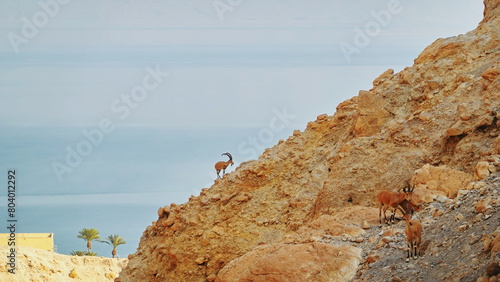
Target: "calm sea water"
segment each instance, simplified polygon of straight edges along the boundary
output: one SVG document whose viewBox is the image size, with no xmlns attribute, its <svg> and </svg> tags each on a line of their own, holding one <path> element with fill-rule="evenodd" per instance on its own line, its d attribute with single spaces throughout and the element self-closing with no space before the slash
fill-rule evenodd
<svg viewBox="0 0 500 282">
<path fill-rule="evenodd" d="M 78 231 L 84 228 L 97 228 L 103 238 L 113 234 L 120 234 L 128 243 L 118 247 L 118 253 L 122 258 L 136 251 L 142 231 L 157 218 L 157 208 L 170 204 L 186 202 L 191 195 L 198 195 L 201 189 L 212 185 L 215 178 L 214 162 L 227 158 L 221 153 L 228 151 L 232 153 L 236 164 L 232 170 L 241 162 L 258 156 L 265 147 L 270 147 L 290 134 L 293 129 L 288 129 L 259 141 L 259 146 L 249 146 L 248 139 L 259 136 L 260 128 L 249 128 L 210 130 L 175 130 L 160 128 L 121 127 L 103 138 L 102 142 L 92 148 L 91 154 L 82 157 L 81 162 L 59 180 L 52 166 L 55 161 L 66 166 L 67 148 L 76 148 L 82 140 L 86 140 L 82 130 L 91 128 L 64 127 L 52 128 L 0 128 L 0 221 L 7 222 L 7 170 L 16 170 L 16 218 L 18 222 L 17 232 L 36 233 L 53 233 L 58 253 L 68 254 L 73 250 L 86 250 L 86 241 L 77 238 Z M 93 250 L 104 256 L 110 256 L 111 249 L 107 244 L 95 243 Z"/>
<path fill-rule="evenodd" d="M 18 219 L 17 226 L 17 232 L 24 233 L 34 232 L 47 233 L 54 233 L 54 241 L 57 252 L 67 254 L 75 250 L 86 251 L 86 241 L 77 237 L 79 231 L 84 228 L 94 228 L 100 231 L 101 238 L 105 238 L 109 235 L 118 234 L 125 238 L 127 244 L 118 247 L 118 255 L 125 258 L 129 253 L 134 253 L 139 243 L 140 236 L 147 226 L 157 219 L 156 211 L 160 207 L 174 199 L 166 193 L 135 194 L 124 195 L 117 194 L 97 195 L 41 196 L 27 198 L 19 196 L 18 207 L 16 215 Z M 111 256 L 111 247 L 106 244 L 94 242 L 92 250 L 102 256 Z M 135 203 L 130 200 L 134 198 L 145 203 Z"/>
</svg>

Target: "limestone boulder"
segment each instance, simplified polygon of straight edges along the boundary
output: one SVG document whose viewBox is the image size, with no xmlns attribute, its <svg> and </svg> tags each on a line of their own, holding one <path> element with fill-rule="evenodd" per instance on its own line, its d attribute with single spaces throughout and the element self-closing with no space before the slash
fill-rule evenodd
<svg viewBox="0 0 500 282">
<path fill-rule="evenodd" d="M 232 261 L 223 268 L 219 273 L 215 281 L 220 282 L 245 281 L 298 281 L 348 281 L 352 279 L 356 273 L 359 264 L 361 260 L 361 249 L 346 245 L 338 246 L 322 243 L 310 243 L 306 244 L 276 244 L 259 246 L 252 251 Z"/>
<path fill-rule="evenodd" d="M 454 198 L 458 195 L 458 191 L 461 190 L 466 189 L 472 180 L 471 174 L 455 169 L 450 168 L 446 165 L 440 166 L 434 166 L 427 164 L 415 172 L 413 183 L 419 187 L 419 189 L 414 189 L 418 196 L 419 190 L 430 190 L 430 195 L 439 195 L 439 193 L 433 193 L 436 191 L 441 192 L 449 198 Z M 419 196 L 425 199 L 428 195 L 424 194 Z"/>
</svg>

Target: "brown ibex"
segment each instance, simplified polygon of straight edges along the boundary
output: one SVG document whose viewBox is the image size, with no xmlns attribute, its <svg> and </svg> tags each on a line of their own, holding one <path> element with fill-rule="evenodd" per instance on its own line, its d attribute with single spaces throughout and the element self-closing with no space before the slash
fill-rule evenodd
<svg viewBox="0 0 500 282">
<path fill-rule="evenodd" d="M 225 155 L 229 157 L 229 160 L 227 161 L 220 161 L 215 164 L 215 168 L 217 173 L 217 178 L 221 178 L 219 174 L 222 169 L 223 173 L 223 177 L 225 174 L 225 170 L 229 165 L 233 165 L 232 157 L 230 153 L 226 152 L 227 153 L 223 153 L 221 156 Z"/>
<path fill-rule="evenodd" d="M 406 262 L 410 262 L 410 255 L 416 260 L 420 254 L 421 235 L 422 231 L 422 227 L 421 223 L 417 220 L 411 220 L 411 213 L 406 213 L 403 217 L 405 221 L 406 225 L 405 231 L 406 237 L 407 247 L 407 255 Z"/>
<path fill-rule="evenodd" d="M 420 210 L 423 208 L 423 203 L 417 204 L 410 198 L 405 198 L 397 207 L 397 209 L 393 209 L 393 212 L 391 216 L 391 221 L 394 222 L 397 210 L 401 211 L 402 215 L 411 212 L 411 214 Z M 407 185 L 407 191 L 410 191 L 410 193 L 413 193 L 414 189 L 414 184 L 411 188 L 408 181 L 406 181 Z M 410 194 L 411 197 L 414 194 Z"/>
<path fill-rule="evenodd" d="M 388 223 L 386 216 L 386 212 L 389 207 L 393 209 L 393 214 L 391 215 L 390 222 L 394 222 L 395 211 L 406 198 L 408 201 L 411 200 L 412 193 L 414 188 L 411 188 L 407 180 L 407 187 L 403 187 L 403 193 L 393 192 L 385 190 L 380 192 L 377 197 L 379 208 L 379 215 L 380 225 L 382 225 L 382 211 L 383 209 L 385 223 Z"/>
<path fill-rule="evenodd" d="M 412 214 L 415 212 L 420 211 L 423 207 L 424 203 L 417 204 L 412 200 L 404 199 L 399 205 L 397 209 L 400 210 L 402 214 L 403 215 L 407 213 L 411 213 Z M 396 209 L 394 211 L 393 209 L 393 214 L 391 216 L 391 217 L 394 221 L 395 217 Z"/>
</svg>

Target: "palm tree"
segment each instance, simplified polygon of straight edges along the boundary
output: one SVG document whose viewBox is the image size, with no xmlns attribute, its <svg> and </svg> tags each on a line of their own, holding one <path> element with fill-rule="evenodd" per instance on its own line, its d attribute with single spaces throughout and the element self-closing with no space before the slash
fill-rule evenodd
<svg viewBox="0 0 500 282">
<path fill-rule="evenodd" d="M 94 252 L 82 251 L 72 251 L 71 250 L 70 255 L 75 256 L 97 256 L 98 254 Z"/>
<path fill-rule="evenodd" d="M 92 246 L 92 241 L 100 241 L 99 231 L 95 229 L 90 229 L 84 228 L 83 230 L 79 231 L 80 236 L 79 234 L 77 237 L 77 238 L 81 238 L 87 241 L 87 248 L 89 253 L 91 252 Z"/>
<path fill-rule="evenodd" d="M 116 251 L 117 246 L 127 243 L 121 236 L 117 235 L 109 235 L 105 240 L 100 241 L 100 242 L 106 243 L 112 246 L 113 246 L 112 255 L 112 256 L 114 259 L 117 253 L 117 249 Z"/>
<path fill-rule="evenodd" d="M 83 251 L 72 251 L 71 250 L 70 255 L 75 256 L 84 256 L 85 254 L 85 252 Z"/>
</svg>

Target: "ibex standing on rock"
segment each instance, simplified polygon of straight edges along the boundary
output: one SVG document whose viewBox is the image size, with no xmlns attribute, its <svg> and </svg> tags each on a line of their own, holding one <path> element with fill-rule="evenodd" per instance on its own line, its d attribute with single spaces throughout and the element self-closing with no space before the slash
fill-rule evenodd
<svg viewBox="0 0 500 282">
<path fill-rule="evenodd" d="M 421 223 L 417 220 L 411 220 L 411 213 L 407 213 L 402 217 L 405 219 L 406 225 L 405 231 L 406 237 L 407 247 L 407 255 L 406 262 L 410 262 L 410 255 L 416 260 L 420 254 L 421 235 L 422 231 L 422 227 Z"/>
<path fill-rule="evenodd" d="M 402 215 L 411 212 L 411 214 L 422 209 L 422 207 L 423 203 L 417 204 L 416 203 L 412 201 L 413 193 L 415 186 L 416 185 L 410 186 L 410 182 L 406 181 L 407 185 L 406 192 L 408 197 L 407 197 L 401 202 L 399 204 L 393 211 L 390 221 L 394 223 L 396 213 L 398 209 L 401 211 Z"/>
<path fill-rule="evenodd" d="M 380 225 L 382 225 L 382 211 L 383 209 L 385 223 L 387 223 L 386 212 L 390 206 L 393 210 L 393 214 L 391 215 L 390 222 L 394 222 L 394 219 L 396 210 L 399 206 L 405 199 L 409 201 L 413 193 L 413 189 L 407 181 L 407 187 L 403 188 L 403 193 L 393 192 L 385 190 L 380 192 L 377 197 L 379 208 L 379 213 Z"/>
<path fill-rule="evenodd" d="M 215 164 L 215 168 L 217 173 L 217 178 L 221 178 L 219 174 L 222 169 L 223 173 L 223 177 L 225 174 L 225 170 L 229 165 L 233 165 L 232 157 L 230 153 L 226 152 L 221 155 L 225 155 L 229 157 L 229 160 L 224 162 L 225 161 L 220 161 Z"/>
</svg>

